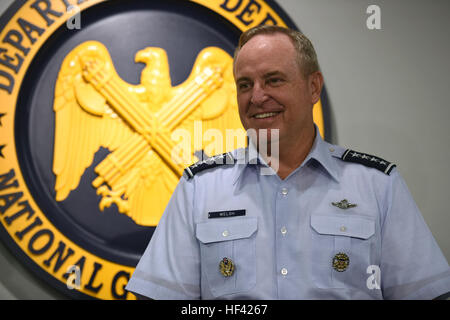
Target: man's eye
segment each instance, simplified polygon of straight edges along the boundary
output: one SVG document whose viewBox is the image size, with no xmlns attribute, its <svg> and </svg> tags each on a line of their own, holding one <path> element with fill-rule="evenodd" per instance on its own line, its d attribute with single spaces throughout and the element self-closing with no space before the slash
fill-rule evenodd
<svg viewBox="0 0 450 320">
<path fill-rule="evenodd" d="M 267 80 L 269 81 L 268 82 L 271 84 L 278 84 L 283 81 L 282 80 L 281 78 L 271 78 Z"/>
<path fill-rule="evenodd" d="M 248 83 L 239 83 L 238 85 L 238 89 L 241 90 L 245 90 L 249 88 L 250 88 L 250 84 Z"/>
</svg>

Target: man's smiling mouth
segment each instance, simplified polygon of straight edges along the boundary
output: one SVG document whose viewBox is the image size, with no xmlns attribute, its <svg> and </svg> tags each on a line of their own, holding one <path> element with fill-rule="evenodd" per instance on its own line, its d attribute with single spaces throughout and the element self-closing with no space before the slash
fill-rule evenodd
<svg viewBox="0 0 450 320">
<path fill-rule="evenodd" d="M 254 115 L 253 117 L 257 119 L 262 119 L 272 117 L 277 115 L 281 112 L 266 112 L 268 113 L 263 113 Z"/>
</svg>

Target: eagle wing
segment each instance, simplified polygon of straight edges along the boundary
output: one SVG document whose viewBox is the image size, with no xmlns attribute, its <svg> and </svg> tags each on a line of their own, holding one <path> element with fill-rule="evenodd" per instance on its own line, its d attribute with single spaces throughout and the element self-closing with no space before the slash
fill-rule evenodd
<svg viewBox="0 0 450 320">
<path fill-rule="evenodd" d="M 222 85 L 202 103 L 197 115 L 193 115 L 201 117 L 204 135 L 203 142 L 203 149 L 208 156 L 216 155 L 246 146 L 246 134 L 244 129 L 240 120 L 237 101 L 236 88 L 233 75 L 233 64 L 231 56 L 227 55 L 227 63 L 224 67 L 222 75 Z M 215 129 L 222 131 L 222 136 L 215 134 Z M 217 143 L 208 143 L 208 141 L 217 141 Z M 220 137 L 223 140 L 219 143 Z"/>
<path fill-rule="evenodd" d="M 65 199 L 71 191 L 77 188 L 81 177 L 87 167 L 91 165 L 95 152 L 102 146 L 112 151 L 136 134 L 113 110 L 108 103 L 83 76 L 83 59 L 92 58 L 101 60 L 107 68 L 111 69 L 111 77 L 115 77 L 119 81 L 125 85 L 115 71 L 111 58 L 106 48 L 100 42 L 90 41 L 81 44 L 70 52 L 63 61 L 55 86 L 54 110 L 55 114 L 55 133 L 53 171 L 56 176 L 55 190 L 56 194 L 56 200 L 61 201 Z"/>
<path fill-rule="evenodd" d="M 216 47 L 207 47 L 200 52 L 195 62 L 191 73 L 187 79 L 181 84 L 173 88 L 173 94 L 175 97 L 179 95 L 185 96 L 193 90 L 193 86 L 205 91 L 203 99 L 197 99 L 198 105 L 180 121 L 178 128 L 185 129 L 192 133 L 191 150 L 195 153 L 202 150 L 208 155 L 220 154 L 246 145 L 246 136 L 239 117 L 236 95 L 236 89 L 233 74 L 233 59 L 228 53 L 221 49 Z M 201 121 L 203 136 L 201 140 L 201 147 L 195 142 L 194 131 L 195 120 Z M 202 75 L 207 75 L 212 74 L 208 81 L 203 81 Z M 237 138 L 237 143 L 234 143 L 234 139 L 229 138 L 234 134 Z M 229 134 L 227 144 L 227 129 Z M 196 159 L 192 157 L 192 163 Z M 208 88 L 214 88 L 209 91 Z"/>
</svg>

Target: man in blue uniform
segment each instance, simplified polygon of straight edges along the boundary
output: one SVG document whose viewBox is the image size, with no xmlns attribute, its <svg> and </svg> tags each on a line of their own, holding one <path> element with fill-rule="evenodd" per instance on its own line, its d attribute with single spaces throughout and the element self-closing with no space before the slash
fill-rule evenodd
<svg viewBox="0 0 450 320">
<path fill-rule="evenodd" d="M 246 149 L 240 149 L 196 164 L 186 169 L 145 252 L 127 286 L 135 294 L 156 299 L 433 299 L 450 291 L 450 268 L 422 217 L 403 180 L 393 164 L 375 156 L 342 148 L 323 141 L 313 122 L 312 107 L 319 99 L 323 83 L 315 52 L 309 40 L 300 33 L 278 27 L 257 27 L 242 34 L 235 56 L 234 69 L 240 117 L 245 129 L 253 129 L 257 134 Z M 276 163 L 256 148 L 262 142 L 268 142 L 268 156 L 276 149 L 278 154 Z"/>
</svg>

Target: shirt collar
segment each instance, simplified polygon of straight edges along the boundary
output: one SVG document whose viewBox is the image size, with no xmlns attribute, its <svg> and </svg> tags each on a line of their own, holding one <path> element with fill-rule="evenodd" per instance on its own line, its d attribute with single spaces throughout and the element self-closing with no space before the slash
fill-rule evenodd
<svg viewBox="0 0 450 320">
<path fill-rule="evenodd" d="M 307 164 L 313 159 L 314 159 L 328 172 L 330 176 L 338 182 L 339 180 L 338 169 L 335 161 L 333 157 L 335 150 L 334 146 L 324 141 L 321 136 L 318 127 L 315 125 L 316 136 L 312 147 L 308 155 L 300 166 L 301 167 Z M 236 174 L 233 181 L 233 185 L 237 182 L 247 167 L 253 165 L 269 167 L 268 166 L 263 157 L 258 152 L 254 145 L 250 140 L 247 148 L 242 148 L 235 150 L 236 154 L 234 155 L 238 166 Z"/>
<path fill-rule="evenodd" d="M 324 141 L 321 136 L 319 130 L 317 126 L 315 126 L 316 130 L 316 136 L 312 147 L 308 155 L 305 159 L 301 166 L 307 164 L 311 159 L 315 159 L 330 175 L 334 179 L 339 183 L 339 179 L 338 168 L 336 162 L 333 158 L 336 152 L 337 146 L 334 146 Z"/>
</svg>

